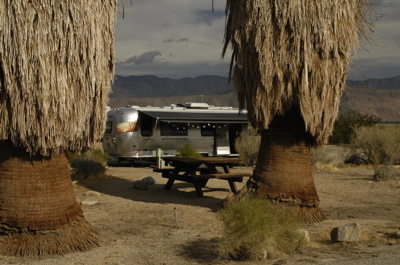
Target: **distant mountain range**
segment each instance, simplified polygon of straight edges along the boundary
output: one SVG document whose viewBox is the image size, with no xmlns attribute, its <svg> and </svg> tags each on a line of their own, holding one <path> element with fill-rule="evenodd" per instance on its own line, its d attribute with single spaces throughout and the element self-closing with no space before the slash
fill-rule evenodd
<svg viewBox="0 0 400 265">
<path fill-rule="evenodd" d="M 400 76 L 395 76 L 397 77 L 382 79 L 369 79 L 365 81 L 348 81 L 349 88 L 345 90 L 344 94 L 342 95 L 340 107 L 340 112 L 344 113 L 352 110 L 356 110 L 361 113 L 366 114 L 371 114 L 382 118 L 383 121 L 395 121 L 400 122 Z"/>
<path fill-rule="evenodd" d="M 233 85 L 228 84 L 228 78 L 217 76 L 201 76 L 194 78 L 173 79 L 167 78 L 162 78 L 150 75 L 145 76 L 130 76 L 126 77 L 120 76 L 116 76 L 114 83 L 112 87 L 113 91 L 110 97 L 135 97 L 139 98 L 150 97 L 169 97 L 193 95 L 219 95 L 233 90 Z"/>
<path fill-rule="evenodd" d="M 238 105 L 233 84 L 228 84 L 228 78 L 217 76 L 202 76 L 194 78 L 172 79 L 148 75 L 146 76 L 117 76 L 112 87 L 113 92 L 110 96 L 110 106 L 115 107 L 126 105 L 150 106 L 163 106 L 180 103 L 191 102 L 206 102 L 211 105 L 222 106 L 230 106 L 237 107 Z M 340 112 L 347 112 L 351 110 L 356 110 L 364 114 L 372 114 L 381 118 L 385 121 L 400 121 L 400 75 L 395 77 L 383 79 L 369 79 L 365 81 L 348 81 L 348 89 L 346 89 L 341 99 Z"/>
</svg>

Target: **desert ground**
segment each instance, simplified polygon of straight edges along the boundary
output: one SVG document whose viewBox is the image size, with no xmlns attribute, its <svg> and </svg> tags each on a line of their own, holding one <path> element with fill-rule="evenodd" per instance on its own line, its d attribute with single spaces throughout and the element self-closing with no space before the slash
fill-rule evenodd
<svg viewBox="0 0 400 265">
<path fill-rule="evenodd" d="M 228 183 L 223 180 L 210 180 L 204 190 L 205 197 L 197 197 L 194 188 L 191 184 L 177 181 L 169 191 L 163 189 L 167 179 L 161 178 L 161 174 L 153 172 L 152 166 L 138 167 L 124 166 L 107 168 L 107 177 L 75 180 L 74 185 L 77 200 L 81 203 L 86 218 L 97 230 L 104 241 L 101 246 L 90 251 L 54 257 L 29 258 L 20 258 L 0 256 L 0 264 L 33 264 L 37 265 L 58 264 L 105 264 L 172 265 L 205 264 L 225 265 L 272 264 L 400 264 L 400 241 L 394 235 L 400 226 L 400 180 L 392 180 L 384 182 L 372 182 L 373 167 L 343 165 L 339 159 L 335 163 L 336 167 L 323 168 L 314 168 L 313 172 L 316 185 L 321 201 L 321 208 L 326 212 L 327 220 L 307 227 L 310 237 L 310 243 L 299 252 L 288 255 L 284 255 L 263 261 L 233 261 L 220 256 L 218 252 L 218 245 L 222 236 L 222 225 L 216 213 L 223 198 L 232 195 Z M 331 228 L 357 222 L 361 227 L 361 237 L 359 243 L 331 243 L 330 238 Z M 157 181 L 146 190 L 134 189 L 131 182 L 151 176 Z M 253 171 L 250 167 L 233 167 L 232 172 Z"/>
</svg>

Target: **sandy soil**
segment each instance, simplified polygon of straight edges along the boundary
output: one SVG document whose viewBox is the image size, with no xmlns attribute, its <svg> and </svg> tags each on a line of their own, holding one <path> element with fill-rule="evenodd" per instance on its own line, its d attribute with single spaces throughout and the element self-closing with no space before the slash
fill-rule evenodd
<svg viewBox="0 0 400 265">
<path fill-rule="evenodd" d="M 81 202 L 86 218 L 97 230 L 105 241 L 100 247 L 87 252 L 70 254 L 59 257 L 46 257 L 35 259 L 16 258 L 0 256 L 0 264 L 35 264 L 39 265 L 52 264 L 147 264 L 151 265 L 202 264 L 334 264 L 351 264 L 399 264 L 389 262 L 400 259 L 400 242 L 392 236 L 400 228 L 400 181 L 391 181 L 378 183 L 370 181 L 373 171 L 371 167 L 338 167 L 336 171 L 314 169 L 314 177 L 321 201 L 321 208 L 327 213 L 328 221 L 308 226 L 311 242 L 302 252 L 262 262 L 242 262 L 223 259 L 218 254 L 218 244 L 221 238 L 222 226 L 216 214 L 220 201 L 231 194 L 228 183 L 222 180 L 210 180 L 205 190 L 203 198 L 197 197 L 192 184 L 176 182 L 170 192 L 163 189 L 166 182 L 158 173 L 154 173 L 151 167 L 140 168 L 134 167 L 110 167 L 106 173 L 111 176 L 106 179 L 92 179 L 80 180 L 74 184 L 77 200 Z M 358 222 L 363 228 L 360 243 L 345 243 L 334 244 L 330 242 L 330 232 L 333 227 Z M 157 182 L 146 190 L 133 189 L 132 182 L 148 176 L 153 176 Z M 250 172 L 252 168 L 236 167 L 233 172 L 244 170 Z"/>
</svg>

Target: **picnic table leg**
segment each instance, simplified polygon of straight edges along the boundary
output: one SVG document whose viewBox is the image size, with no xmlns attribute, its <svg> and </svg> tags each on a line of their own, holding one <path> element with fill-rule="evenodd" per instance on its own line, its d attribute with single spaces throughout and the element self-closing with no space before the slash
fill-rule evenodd
<svg viewBox="0 0 400 265">
<path fill-rule="evenodd" d="M 170 190 L 175 180 L 174 178 L 169 178 L 164 188 L 166 190 Z"/>
<path fill-rule="evenodd" d="M 229 181 L 228 179 L 229 185 L 233 193 L 237 193 L 237 188 L 234 180 L 233 179 L 229 179 Z"/>
<path fill-rule="evenodd" d="M 202 180 L 201 183 L 201 187 L 205 187 L 208 181 L 208 179 L 204 179 L 206 180 Z"/>
<path fill-rule="evenodd" d="M 193 183 L 197 194 L 199 198 L 200 197 L 204 197 L 202 189 L 202 183 L 197 181 L 194 181 Z"/>
</svg>

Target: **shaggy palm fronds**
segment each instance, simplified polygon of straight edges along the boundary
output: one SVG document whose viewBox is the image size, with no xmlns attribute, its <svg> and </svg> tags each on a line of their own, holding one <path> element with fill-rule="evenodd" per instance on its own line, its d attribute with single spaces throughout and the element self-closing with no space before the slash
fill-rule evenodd
<svg viewBox="0 0 400 265">
<path fill-rule="evenodd" d="M 81 150 L 94 145 L 102 136 L 105 126 L 106 106 L 114 71 L 114 24 L 116 8 L 116 0 L 96 1 L 54 1 L 50 0 L 34 1 L 20 1 L 0 0 L 0 23 L 1 27 L 0 46 L 0 140 L 8 139 L 31 154 L 56 155 L 68 147 L 74 150 Z"/>
<path fill-rule="evenodd" d="M 276 116 L 284 114 L 294 107 L 300 110 L 306 129 L 315 139 L 315 144 L 320 145 L 326 142 L 332 130 L 334 122 L 338 112 L 340 98 L 345 87 L 348 66 L 353 49 L 357 48 L 360 36 L 366 37 L 371 29 L 374 14 L 370 8 L 369 0 L 340 0 L 336 1 L 304 0 L 245 0 L 241 1 L 233 0 L 228 0 L 226 8 L 228 13 L 225 34 L 224 55 L 229 44 L 232 44 L 233 54 L 232 59 L 233 77 L 237 91 L 240 108 L 248 110 L 248 117 L 253 127 L 260 129 L 268 129 L 270 123 Z"/>
<path fill-rule="evenodd" d="M 50 255 L 64 255 L 72 252 L 81 251 L 87 251 L 97 247 L 103 242 L 99 235 L 87 221 L 83 217 L 79 217 L 70 224 L 62 226 L 55 230 L 33 231 L 29 231 L 22 229 L 13 231 L 12 235 L 7 234 L 9 227 L 3 224 L 0 224 L 0 228 L 5 234 L 0 242 L 0 254 L 5 255 L 27 257 L 33 258 L 34 257 Z"/>
</svg>

